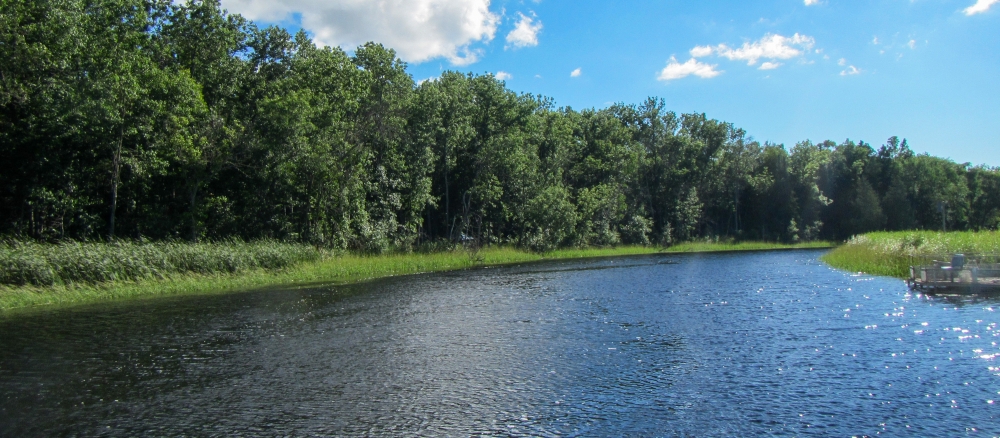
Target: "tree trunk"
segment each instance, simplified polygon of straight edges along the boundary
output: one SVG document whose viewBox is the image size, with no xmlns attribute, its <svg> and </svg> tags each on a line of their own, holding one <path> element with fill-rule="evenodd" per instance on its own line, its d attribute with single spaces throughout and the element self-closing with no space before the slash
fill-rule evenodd
<svg viewBox="0 0 1000 438">
<path fill-rule="evenodd" d="M 739 203 L 740 191 L 738 187 L 734 191 L 734 222 L 735 226 L 736 234 L 739 235 L 741 226 L 740 227 L 739 207 Z"/>
<path fill-rule="evenodd" d="M 119 183 L 120 179 L 121 156 L 124 131 L 124 127 L 121 126 L 119 139 L 113 157 L 113 163 L 111 183 L 111 188 L 112 192 L 109 222 L 109 231 L 108 235 L 110 241 L 115 239 L 115 221 Z"/>
<path fill-rule="evenodd" d="M 448 149 L 447 143 L 445 143 L 444 152 L 444 161 L 443 166 L 445 197 L 445 211 L 446 215 L 445 226 L 448 227 L 451 220 L 450 217 L 450 201 L 449 180 Z M 453 236 L 451 234 L 453 230 L 449 229 L 448 239 L 451 240 Z"/>
<path fill-rule="evenodd" d="M 197 218 L 196 211 L 197 202 L 198 183 L 196 182 L 189 190 L 189 196 L 190 232 L 190 242 L 198 242 Z"/>
</svg>

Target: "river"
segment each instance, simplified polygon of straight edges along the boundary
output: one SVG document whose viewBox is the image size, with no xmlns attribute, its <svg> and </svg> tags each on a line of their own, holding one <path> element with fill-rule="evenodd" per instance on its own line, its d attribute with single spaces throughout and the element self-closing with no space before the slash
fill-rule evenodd
<svg viewBox="0 0 1000 438">
<path fill-rule="evenodd" d="M 425 435 L 578 436 L 885 435 L 943 436 L 1000 434 L 1000 329 L 999 302 L 984 298 L 926 296 L 909 292 L 901 280 L 840 272 L 818 262 L 819 250 L 717 254 L 667 255 L 548 262 L 391 278 L 353 285 L 255 291 L 224 295 L 166 298 L 78 307 L 0 319 L 0 436 L 277 436 L 402 436 Z"/>
</svg>

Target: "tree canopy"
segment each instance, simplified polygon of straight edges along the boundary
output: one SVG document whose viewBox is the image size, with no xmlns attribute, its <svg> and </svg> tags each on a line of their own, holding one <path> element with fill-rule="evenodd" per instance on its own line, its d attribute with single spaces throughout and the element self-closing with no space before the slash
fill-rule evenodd
<svg viewBox="0 0 1000 438">
<path fill-rule="evenodd" d="M 422 242 L 476 240 L 483 243 L 508 243 L 541 250 L 563 246 L 668 243 L 692 239 L 722 237 L 784 241 L 840 239 L 871 230 L 932 229 L 978 230 L 1000 228 L 1000 171 L 913 153 L 906 141 L 893 136 L 878 148 L 864 142 L 801 142 L 791 147 L 759 142 L 734 125 L 697 114 L 671 113 L 662 99 L 583 110 L 555 106 L 550 98 L 513 92 L 493 76 L 445 72 L 438 78 L 417 84 L 392 49 L 370 42 L 349 53 L 335 47 L 317 47 L 304 32 L 293 35 L 279 27 L 263 27 L 222 10 L 217 1 L 121 0 L 8 0 L 0 4 L 0 167 L 0 235 L 44 240 L 115 238 L 183 239 L 270 238 L 363 251 L 409 248 Z"/>
</svg>

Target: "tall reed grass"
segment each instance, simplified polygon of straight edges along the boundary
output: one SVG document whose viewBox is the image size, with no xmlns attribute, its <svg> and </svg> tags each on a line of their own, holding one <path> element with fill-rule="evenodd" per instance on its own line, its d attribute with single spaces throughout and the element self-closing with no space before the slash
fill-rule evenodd
<svg viewBox="0 0 1000 438">
<path fill-rule="evenodd" d="M 402 253 L 377 255 L 337 254 L 330 252 L 317 252 L 318 257 L 281 269 L 247 269 L 240 272 L 201 272 L 193 271 L 166 273 L 159 276 L 150 275 L 127 281 L 120 275 L 114 281 L 94 282 L 56 282 L 48 284 L 35 284 L 18 281 L 23 284 L 0 284 L 0 316 L 14 311 L 21 312 L 53 305 L 70 305 L 161 296 L 213 294 L 267 287 L 295 287 L 312 284 L 341 284 L 382 277 L 534 261 L 546 259 L 592 257 L 654 253 L 657 249 L 646 247 L 631 247 L 578 249 L 541 254 L 507 247 L 492 247 L 474 251 L 459 249 L 428 253 Z M 45 260 L 45 254 L 34 253 L 16 255 L 18 259 L 32 258 Z"/>
<path fill-rule="evenodd" d="M 96 283 L 153 278 L 163 278 L 169 274 L 184 273 L 212 274 L 217 273 L 235 273 L 255 269 L 279 269 L 303 262 L 320 260 L 324 254 L 311 246 L 268 241 L 251 242 L 231 241 L 207 243 L 159 242 L 154 243 L 119 241 L 110 243 L 92 242 L 67 242 L 55 244 L 9 241 L 0 245 L 0 284 L 46 286 L 75 283 Z"/>
<path fill-rule="evenodd" d="M 105 301 L 173 295 L 211 294 L 265 287 L 296 287 L 308 284 L 340 284 L 381 277 L 544 260 L 684 252 L 777 249 L 830 246 L 826 243 L 795 245 L 749 242 L 740 244 L 706 243 L 677 245 L 666 249 L 640 246 L 565 249 L 539 253 L 508 247 L 490 247 L 477 250 L 456 249 L 425 253 L 404 253 L 373 255 L 340 254 L 307 246 L 275 242 L 157 243 L 67 243 L 55 245 L 18 242 L 0 243 L 0 314 L 51 305 L 70 305 Z"/>
<path fill-rule="evenodd" d="M 934 260 L 950 260 L 952 254 L 961 253 L 972 255 L 1000 255 L 1000 232 L 960 232 L 904 231 L 902 232 L 876 232 L 855 236 L 841 246 L 822 257 L 823 261 L 835 267 L 853 272 L 860 272 L 904 278 L 909 277 L 909 266 L 927 264 Z"/>
</svg>

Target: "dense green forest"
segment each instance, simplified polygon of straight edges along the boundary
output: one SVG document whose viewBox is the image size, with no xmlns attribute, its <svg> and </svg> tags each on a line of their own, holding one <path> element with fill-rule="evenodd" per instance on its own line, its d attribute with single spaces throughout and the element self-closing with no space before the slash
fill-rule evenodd
<svg viewBox="0 0 1000 438">
<path fill-rule="evenodd" d="M 550 98 L 513 92 L 493 76 L 451 72 L 417 84 L 391 49 L 370 42 L 349 53 L 335 47 L 316 47 L 304 32 L 292 35 L 280 27 L 260 27 L 237 15 L 224 13 L 216 1 L 195 1 L 182 5 L 163 0 L 3 0 L 0 15 L 0 235 L 18 239 L 271 239 L 374 252 L 452 241 L 514 244 L 538 250 L 564 246 L 671 243 L 699 238 L 725 238 L 788 241 L 840 239 L 871 230 L 936 229 L 980 230 L 1000 227 L 1000 171 L 915 153 L 895 136 L 877 148 L 863 142 L 802 142 L 790 147 L 754 141 L 742 128 L 698 114 L 675 114 L 661 98 L 582 111 L 558 106 Z"/>
</svg>

